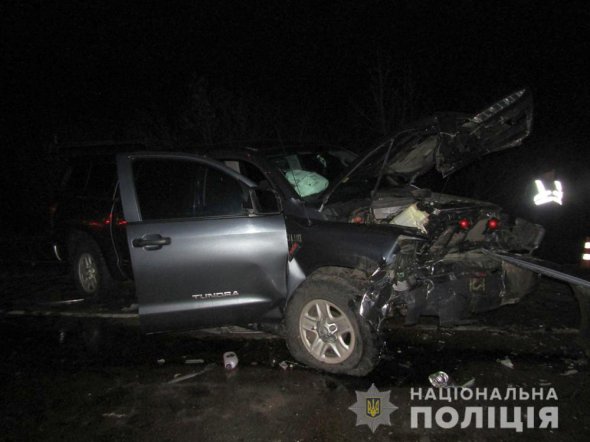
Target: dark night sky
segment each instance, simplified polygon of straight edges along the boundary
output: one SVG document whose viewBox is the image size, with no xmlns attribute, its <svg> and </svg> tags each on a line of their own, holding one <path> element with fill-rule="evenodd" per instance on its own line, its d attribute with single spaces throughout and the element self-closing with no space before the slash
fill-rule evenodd
<svg viewBox="0 0 590 442">
<path fill-rule="evenodd" d="M 12 124 L 21 118 L 18 112 L 38 112 L 39 135 L 46 137 L 70 122 L 82 118 L 109 118 L 124 122 L 133 110 L 155 103 L 170 115 L 185 102 L 190 79 L 204 77 L 213 85 L 277 102 L 294 118 L 306 105 L 331 116 L 326 119 L 336 126 L 333 113 L 341 117 L 351 98 L 364 93 L 369 72 L 379 55 L 391 57 L 396 65 L 408 64 L 429 108 L 436 110 L 471 110 L 521 85 L 529 85 L 535 93 L 539 117 L 572 119 L 569 109 L 587 113 L 588 72 L 584 62 L 590 53 L 590 7 L 584 2 L 497 2 L 475 1 L 436 2 L 413 1 L 271 2 L 183 1 L 164 2 L 91 2 L 47 1 L 38 8 L 14 1 L 3 16 L 4 83 L 8 90 L 8 103 L 18 110 L 8 118 Z"/>
<path fill-rule="evenodd" d="M 164 1 L 158 2 L 86 1 L 3 2 L 1 7 L 3 108 L 2 121 L 3 144 L 10 157 L 4 168 L 2 188 L 12 194 L 26 194 L 28 171 L 44 180 L 48 174 L 44 148 L 56 133 L 60 140 L 104 139 L 130 132 L 146 110 L 168 121 L 177 121 L 190 103 L 190 85 L 203 78 L 210 89 L 219 89 L 269 108 L 286 132 L 307 118 L 312 123 L 308 136 L 355 146 L 359 140 L 369 144 L 377 135 L 361 125 L 360 118 L 352 110 L 352 104 L 367 102 L 370 73 L 379 60 L 390 60 L 395 69 L 411 68 L 411 79 L 419 95 L 415 109 L 416 114 L 444 110 L 475 111 L 490 101 L 523 85 L 532 88 L 536 105 L 535 135 L 530 140 L 528 150 L 535 153 L 537 164 L 567 158 L 570 163 L 582 163 L 590 157 L 587 143 L 589 110 L 590 5 L 585 1 L 540 2 L 536 1 L 345 1 L 336 2 L 288 1 Z M 39 186 L 38 181 L 30 181 L 32 190 Z"/>
</svg>

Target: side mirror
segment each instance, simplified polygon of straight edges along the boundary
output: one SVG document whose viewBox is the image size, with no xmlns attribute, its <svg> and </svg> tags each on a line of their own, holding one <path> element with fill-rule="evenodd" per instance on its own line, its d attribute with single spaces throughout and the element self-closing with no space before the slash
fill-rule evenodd
<svg viewBox="0 0 590 442">
<path fill-rule="evenodd" d="M 282 212 L 283 208 L 281 199 L 277 191 L 273 189 L 258 187 L 250 190 L 251 197 L 254 204 L 255 213 L 260 214 L 277 214 Z"/>
</svg>

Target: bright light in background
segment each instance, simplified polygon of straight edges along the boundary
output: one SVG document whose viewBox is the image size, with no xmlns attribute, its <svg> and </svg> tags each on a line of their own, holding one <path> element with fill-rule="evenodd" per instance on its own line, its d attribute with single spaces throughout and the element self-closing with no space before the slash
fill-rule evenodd
<svg viewBox="0 0 590 442">
<path fill-rule="evenodd" d="M 543 180 L 536 179 L 535 184 L 537 189 L 537 193 L 534 197 L 534 201 L 535 205 L 542 205 L 553 202 L 562 205 L 563 199 L 563 190 L 561 182 L 558 180 L 553 180 L 553 189 L 546 189 L 542 181 Z"/>
</svg>

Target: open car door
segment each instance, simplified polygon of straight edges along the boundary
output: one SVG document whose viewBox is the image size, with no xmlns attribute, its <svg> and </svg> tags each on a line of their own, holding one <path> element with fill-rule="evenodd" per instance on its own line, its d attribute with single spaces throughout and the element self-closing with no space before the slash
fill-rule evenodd
<svg viewBox="0 0 590 442">
<path fill-rule="evenodd" d="M 146 332 L 189 329 L 230 324 L 245 324 L 256 321 L 283 302 L 286 296 L 286 273 L 288 249 L 285 223 L 276 195 L 257 190 L 255 183 L 216 161 L 198 156 L 178 153 L 135 153 L 117 155 L 117 165 L 121 198 L 127 226 L 127 237 L 138 300 L 141 325 Z"/>
</svg>

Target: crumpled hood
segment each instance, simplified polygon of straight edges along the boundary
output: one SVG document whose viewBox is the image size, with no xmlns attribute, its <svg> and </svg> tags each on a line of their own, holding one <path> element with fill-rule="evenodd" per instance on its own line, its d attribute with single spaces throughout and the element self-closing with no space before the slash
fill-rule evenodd
<svg viewBox="0 0 590 442">
<path fill-rule="evenodd" d="M 434 168 L 445 177 L 485 155 L 519 145 L 532 132 L 533 108 L 532 96 L 527 89 L 521 89 L 488 106 L 481 111 L 472 115 L 457 113 L 439 113 L 410 125 L 363 155 L 354 163 L 343 177 L 327 189 L 323 196 L 324 204 L 339 185 L 348 181 L 354 173 L 367 177 L 377 177 L 382 169 L 385 175 L 397 178 L 402 182 L 412 182 L 419 176 Z"/>
</svg>

